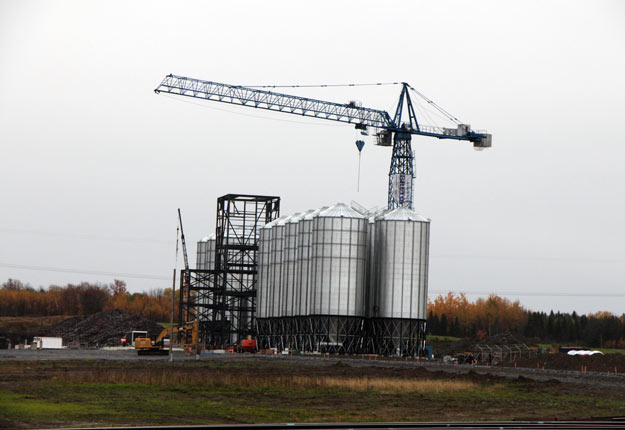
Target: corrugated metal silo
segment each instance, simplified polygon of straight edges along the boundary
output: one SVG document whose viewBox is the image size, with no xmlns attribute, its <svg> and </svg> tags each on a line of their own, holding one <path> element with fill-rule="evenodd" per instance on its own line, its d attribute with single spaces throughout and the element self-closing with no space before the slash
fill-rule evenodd
<svg viewBox="0 0 625 430">
<path fill-rule="evenodd" d="M 366 277 L 366 290 L 367 294 L 365 298 L 365 311 L 366 317 L 371 317 L 373 314 L 373 309 L 375 305 L 376 298 L 375 294 L 376 288 L 376 283 L 375 279 L 376 273 L 375 267 L 376 267 L 375 261 L 376 256 L 375 249 L 375 215 L 368 216 L 367 229 L 367 254 Z"/>
<path fill-rule="evenodd" d="M 201 270 L 205 270 L 206 253 L 207 249 L 208 241 L 209 237 L 205 237 L 197 242 L 196 249 L 196 269 Z"/>
<path fill-rule="evenodd" d="M 366 217 L 344 204 L 340 203 L 320 212 L 318 216 L 313 219 L 313 230 L 311 247 L 312 281 L 312 297 L 310 308 L 310 315 L 364 316 L 366 245 L 367 221 Z"/>
<path fill-rule="evenodd" d="M 215 234 L 211 234 L 197 242 L 197 251 L 196 268 L 199 270 L 214 270 L 215 254 L 215 246 L 216 242 L 215 238 Z"/>
<path fill-rule="evenodd" d="M 305 214 L 297 213 L 291 216 L 284 226 L 283 259 L 281 286 L 282 295 L 281 312 L 282 316 L 290 317 L 296 315 L 300 311 L 296 307 L 297 301 L 296 297 L 299 292 L 299 283 L 297 262 L 298 240 L 298 232 L 299 222 Z"/>
<path fill-rule="evenodd" d="M 267 307 L 268 303 L 267 296 L 267 291 L 270 284 L 272 271 L 271 270 L 271 228 L 274 222 L 271 222 L 262 227 L 259 234 L 258 269 L 258 279 L 256 287 L 257 293 L 256 318 L 263 318 L 267 317 Z"/>
<path fill-rule="evenodd" d="M 321 211 L 329 208 L 326 206 L 315 210 L 310 210 L 306 212 L 299 222 L 298 229 L 298 250 L 297 254 L 298 264 L 299 301 L 296 315 L 302 316 L 306 316 L 310 314 L 310 310 L 312 275 L 311 251 L 313 228 L 313 221 Z"/>
<path fill-rule="evenodd" d="M 429 260 L 429 231 L 430 223 L 428 219 L 405 207 L 401 207 L 380 215 L 375 220 L 375 262 L 376 305 L 372 317 L 387 318 L 426 319 L 428 266 Z"/>
<path fill-rule="evenodd" d="M 214 270 L 215 254 L 215 247 L 216 243 L 214 233 L 197 242 L 197 252 L 196 269 L 201 270 Z M 198 300 L 197 306 L 201 309 L 200 315 L 205 315 L 208 311 L 213 303 L 212 294 L 203 294 Z M 209 288 L 213 286 L 213 281 L 209 278 L 203 282 L 205 282 L 205 286 Z"/>
<path fill-rule="evenodd" d="M 215 270 L 216 246 L 216 237 L 214 233 L 209 235 L 207 239 L 206 251 L 205 258 L 205 270 Z"/>
<path fill-rule="evenodd" d="M 283 298 L 282 291 L 282 269 L 284 261 L 283 249 L 284 245 L 284 235 L 285 225 L 292 216 L 284 216 L 275 220 L 271 229 L 271 249 L 270 253 L 271 263 L 271 281 L 269 287 L 267 298 L 268 302 L 267 310 L 268 312 L 267 317 L 275 318 L 281 316 L 281 306 Z"/>
</svg>

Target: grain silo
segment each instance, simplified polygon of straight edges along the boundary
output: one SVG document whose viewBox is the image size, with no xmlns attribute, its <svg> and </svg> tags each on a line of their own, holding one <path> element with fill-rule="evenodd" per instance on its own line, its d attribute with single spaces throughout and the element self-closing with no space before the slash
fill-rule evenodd
<svg viewBox="0 0 625 430">
<path fill-rule="evenodd" d="M 429 233 L 430 221 L 408 208 L 402 207 L 377 215 L 372 227 L 374 238 L 374 253 L 372 254 L 373 274 L 369 287 L 369 308 L 367 313 L 371 320 L 371 331 L 370 336 L 377 352 L 389 355 L 414 355 L 420 353 L 424 346 L 425 336 L 429 255 Z"/>
<path fill-rule="evenodd" d="M 208 237 L 204 237 L 196 243 L 196 268 L 199 270 L 204 270 L 204 264 L 206 257 L 206 249 L 207 245 Z"/>
<path fill-rule="evenodd" d="M 201 271 L 214 269 L 215 261 L 215 235 L 211 234 L 197 242 L 197 248 L 196 269 Z M 202 294 L 196 301 L 196 308 L 194 311 L 200 311 L 200 313 L 210 313 L 212 302 L 212 296 L 208 294 Z M 213 288 L 212 278 L 206 276 L 205 285 L 209 288 Z M 201 310 L 197 308 L 204 308 Z"/>
<path fill-rule="evenodd" d="M 272 273 L 270 285 L 270 293 L 268 297 L 270 302 L 268 308 L 268 316 L 273 318 L 282 317 L 282 304 L 284 300 L 282 278 L 283 274 L 284 254 L 284 247 L 285 225 L 292 216 L 285 216 L 278 219 L 272 227 L 271 240 L 271 269 Z"/>
<path fill-rule="evenodd" d="M 313 342 L 315 349 L 333 352 L 354 352 L 360 348 L 362 339 L 361 333 L 364 322 L 365 310 L 365 293 L 366 248 L 367 218 L 344 204 L 339 203 L 320 212 L 313 220 L 311 248 L 311 282 L 309 312 L 311 320 Z"/>
<path fill-rule="evenodd" d="M 311 252 L 313 228 L 313 220 L 318 216 L 321 211 L 328 209 L 328 206 L 314 210 L 310 210 L 306 212 L 299 222 L 298 229 L 298 250 L 297 254 L 298 262 L 299 305 L 296 315 L 301 316 L 309 316 L 310 310 L 312 275 Z"/>
<path fill-rule="evenodd" d="M 281 292 L 282 299 L 280 312 L 281 316 L 287 317 L 291 317 L 297 314 L 298 310 L 295 310 L 296 301 L 295 297 L 299 292 L 299 279 L 297 273 L 298 228 L 300 220 L 304 214 L 296 213 L 289 218 L 284 225 L 283 248 L 283 258 L 281 282 Z"/>
<path fill-rule="evenodd" d="M 197 242 L 197 247 L 196 268 L 199 270 L 214 270 L 215 254 L 215 235 L 211 234 Z"/>
<path fill-rule="evenodd" d="M 258 271 L 256 287 L 257 291 L 256 322 L 257 339 L 258 345 L 261 349 L 265 349 L 275 346 L 274 340 L 277 335 L 273 329 L 272 324 L 271 316 L 273 300 L 273 293 L 271 289 L 274 274 L 273 265 L 273 255 L 271 251 L 272 239 L 272 228 L 278 220 L 274 220 L 261 228 L 259 235 L 259 256 Z"/>
<path fill-rule="evenodd" d="M 265 318 L 268 314 L 267 286 L 268 286 L 272 272 L 271 267 L 271 228 L 274 222 L 272 222 L 267 224 L 260 229 L 259 238 L 258 266 L 257 283 L 256 317 L 257 318 Z"/>
<path fill-rule="evenodd" d="M 415 355 L 423 352 L 426 316 L 429 237 L 429 220 L 406 208 L 370 213 L 358 211 L 343 204 L 336 205 L 280 218 L 262 228 L 259 245 L 257 330 L 259 347 L 335 353 L 357 353 L 368 352 L 387 355 Z"/>
<path fill-rule="evenodd" d="M 283 249 L 285 223 L 292 217 L 283 216 L 263 226 L 261 230 L 259 240 L 259 249 L 260 259 L 258 270 L 256 290 L 257 297 L 256 320 L 257 341 L 260 348 L 282 348 L 283 342 L 283 329 L 280 319 L 281 311 L 280 306 L 283 301 L 281 283 L 284 260 Z"/>
</svg>

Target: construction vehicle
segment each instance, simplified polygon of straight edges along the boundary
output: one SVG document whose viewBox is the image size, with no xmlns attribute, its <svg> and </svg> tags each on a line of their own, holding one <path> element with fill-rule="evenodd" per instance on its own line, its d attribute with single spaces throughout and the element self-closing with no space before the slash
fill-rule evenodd
<svg viewBox="0 0 625 430">
<path fill-rule="evenodd" d="M 257 344 L 256 340 L 250 338 L 241 340 L 239 345 L 237 349 L 239 353 L 244 353 L 246 352 L 251 353 L 255 353 L 257 350 Z"/>
<path fill-rule="evenodd" d="M 136 338 L 135 343 L 135 349 L 138 355 L 166 355 L 170 351 L 166 348 L 165 341 L 165 337 L 169 336 L 169 342 L 173 342 L 172 329 L 169 327 L 163 330 L 156 338 L 153 342 L 149 337 Z M 196 319 L 196 321 L 180 326 L 173 327 L 173 333 L 183 337 L 182 342 L 186 349 L 189 348 L 197 348 L 197 342 L 198 324 Z"/>
<path fill-rule="evenodd" d="M 135 341 L 139 338 L 143 338 L 147 337 L 147 331 L 133 331 L 126 333 L 123 338 L 121 338 L 120 342 L 121 346 L 135 346 Z"/>
</svg>

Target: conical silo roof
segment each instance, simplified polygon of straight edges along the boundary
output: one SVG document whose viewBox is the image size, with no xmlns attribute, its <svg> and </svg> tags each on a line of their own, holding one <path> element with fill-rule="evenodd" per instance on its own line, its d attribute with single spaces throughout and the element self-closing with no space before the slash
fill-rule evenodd
<svg viewBox="0 0 625 430">
<path fill-rule="evenodd" d="M 424 217 L 413 210 L 406 207 L 399 207 L 397 208 L 378 215 L 375 218 L 381 220 L 410 221 L 429 222 L 430 220 Z"/>
<path fill-rule="evenodd" d="M 287 223 L 296 223 L 300 221 L 305 215 L 307 213 L 296 213 L 292 215 L 291 215 L 287 221 Z"/>
<path fill-rule="evenodd" d="M 343 203 L 338 203 L 320 212 L 318 216 L 321 217 L 331 217 L 358 218 L 362 219 L 366 218 L 362 214 Z"/>
<path fill-rule="evenodd" d="M 276 222 L 275 226 L 283 226 L 288 222 L 295 216 L 293 215 L 289 215 L 287 216 L 281 217 L 276 220 Z"/>
<path fill-rule="evenodd" d="M 319 213 L 329 208 L 327 206 L 323 206 L 323 207 L 316 209 L 307 211 L 307 212 L 303 219 L 306 220 L 311 220 L 319 215 Z"/>
<path fill-rule="evenodd" d="M 273 227 L 280 221 L 283 219 L 289 217 L 285 215 L 284 215 L 266 224 L 261 228 L 265 229 L 269 229 Z"/>
</svg>

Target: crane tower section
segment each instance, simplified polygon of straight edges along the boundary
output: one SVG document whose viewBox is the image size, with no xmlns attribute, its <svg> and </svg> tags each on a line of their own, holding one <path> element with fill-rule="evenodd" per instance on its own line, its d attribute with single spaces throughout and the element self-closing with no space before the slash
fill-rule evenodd
<svg viewBox="0 0 625 430">
<path fill-rule="evenodd" d="M 413 184 L 414 180 L 413 155 L 411 144 L 411 135 L 420 135 L 444 139 L 459 140 L 472 142 L 475 148 L 483 149 L 492 145 L 492 136 L 483 131 L 473 131 L 469 125 L 462 123 L 406 83 L 401 83 L 402 89 L 393 118 L 387 111 L 359 106 L 353 103 L 344 104 L 274 92 L 261 89 L 201 80 L 168 74 L 154 91 L 158 93 L 165 93 L 291 114 L 352 124 L 359 130 L 373 129 L 377 139 L 377 144 L 383 146 L 393 146 L 388 185 L 388 210 L 403 207 L 413 208 Z M 456 128 L 437 127 L 420 124 L 416 117 L 410 94 L 412 91 L 457 124 Z"/>
</svg>

